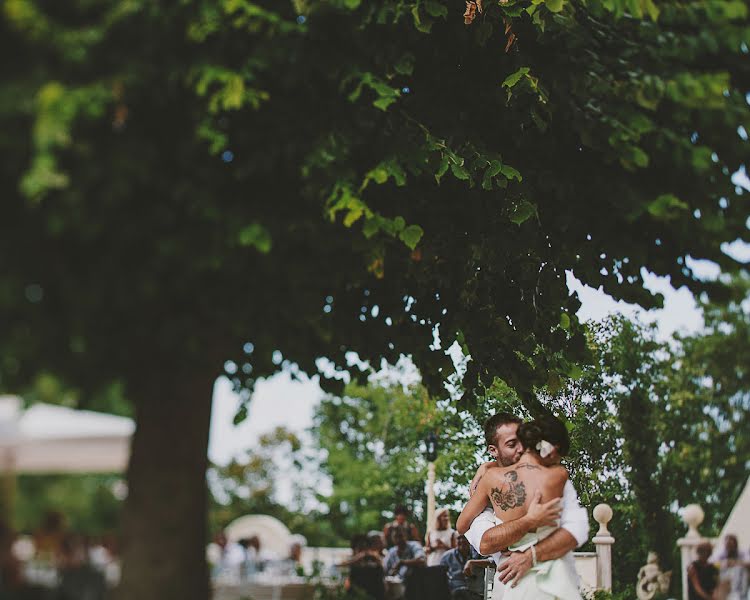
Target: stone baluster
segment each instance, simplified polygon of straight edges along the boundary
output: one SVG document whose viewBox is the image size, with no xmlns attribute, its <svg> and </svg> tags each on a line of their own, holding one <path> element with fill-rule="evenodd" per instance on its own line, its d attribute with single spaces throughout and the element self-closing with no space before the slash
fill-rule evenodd
<svg viewBox="0 0 750 600">
<path fill-rule="evenodd" d="M 708 541 L 698 532 L 698 527 L 704 520 L 704 512 L 700 506 L 696 504 L 690 504 L 682 509 L 681 514 L 682 520 L 689 527 L 686 535 L 677 542 L 680 549 L 681 559 L 681 568 L 682 596 L 683 600 L 688 600 L 688 590 L 687 571 L 689 566 L 696 558 L 695 548 L 703 542 Z"/>
<path fill-rule="evenodd" d="M 598 590 L 612 591 L 612 546 L 615 541 L 608 529 L 607 525 L 612 518 L 613 512 L 610 506 L 606 504 L 599 504 L 594 508 L 593 513 L 594 518 L 599 524 L 599 530 L 596 535 L 592 540 L 596 547 L 597 558 L 596 565 L 596 586 Z"/>
</svg>

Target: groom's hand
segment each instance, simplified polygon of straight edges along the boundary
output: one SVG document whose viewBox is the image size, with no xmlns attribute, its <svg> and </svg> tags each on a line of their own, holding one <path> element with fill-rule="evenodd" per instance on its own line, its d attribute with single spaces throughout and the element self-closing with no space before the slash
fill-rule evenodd
<svg viewBox="0 0 750 600">
<path fill-rule="evenodd" d="M 541 491 L 537 490 L 529 506 L 525 518 L 529 525 L 529 530 L 533 530 L 543 526 L 557 526 L 562 511 L 561 502 L 561 498 L 555 498 L 545 503 L 541 503 Z"/>
<path fill-rule="evenodd" d="M 521 578 L 529 571 L 532 566 L 532 557 L 529 549 L 524 552 L 514 552 L 510 554 L 509 558 L 498 567 L 498 573 L 499 577 L 503 583 L 512 587 L 516 586 Z"/>
</svg>

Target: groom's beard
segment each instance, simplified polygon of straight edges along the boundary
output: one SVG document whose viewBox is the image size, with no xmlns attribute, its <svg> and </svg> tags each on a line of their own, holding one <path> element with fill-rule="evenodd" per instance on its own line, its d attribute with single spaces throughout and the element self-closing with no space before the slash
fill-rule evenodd
<svg viewBox="0 0 750 600">
<path fill-rule="evenodd" d="M 518 461 L 514 458 L 510 458 L 510 459 L 502 456 L 498 456 L 496 460 L 502 467 L 508 467 L 513 465 L 517 463 Z"/>
</svg>

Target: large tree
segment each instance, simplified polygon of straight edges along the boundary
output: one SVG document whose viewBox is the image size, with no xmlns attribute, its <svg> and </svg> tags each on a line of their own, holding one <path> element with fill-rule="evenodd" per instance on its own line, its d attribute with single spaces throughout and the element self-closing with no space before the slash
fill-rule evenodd
<svg viewBox="0 0 750 600">
<path fill-rule="evenodd" d="M 477 385 L 500 375 L 536 410 L 543 409 L 531 390 L 547 382 L 553 389 L 588 353 L 565 282 L 566 269 L 617 297 L 650 305 L 660 302 L 642 288 L 641 267 L 672 277 L 673 283 L 720 297 L 721 286 L 696 279 L 686 262 L 687 256 L 712 259 L 731 272 L 736 266 L 720 249 L 720 243 L 747 236 L 743 198 L 730 179 L 747 154 L 748 108 L 747 5 L 735 0 L 699 2 L 635 0 L 515 0 L 464 6 L 441 0 L 309 1 L 183 0 L 167 7 L 140 0 L 60 3 L 43 0 L 6 0 L 2 6 L 0 49 L 15 60 L 2 62 L 0 96 L 2 213 L 0 219 L 0 370 L 3 388 L 18 390 L 42 368 L 92 392 L 120 381 L 137 418 L 124 519 L 123 598 L 204 599 L 209 591 L 204 560 L 206 448 L 213 382 L 226 366 L 238 389 L 251 390 L 255 379 L 293 362 L 309 374 L 323 355 L 342 367 L 349 350 L 377 363 L 411 353 L 429 388 L 437 389 L 454 367 L 442 349 L 455 340 L 467 350 L 466 400 Z"/>
</svg>

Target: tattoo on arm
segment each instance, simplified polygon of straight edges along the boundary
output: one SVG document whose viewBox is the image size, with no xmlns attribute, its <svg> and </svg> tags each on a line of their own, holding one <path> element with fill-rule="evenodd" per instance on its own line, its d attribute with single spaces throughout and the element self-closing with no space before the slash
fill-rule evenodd
<svg viewBox="0 0 750 600">
<path fill-rule="evenodd" d="M 526 490 L 523 482 L 517 483 L 518 476 L 516 472 L 512 471 L 505 474 L 505 482 L 500 489 L 496 488 L 492 488 L 490 495 L 491 501 L 502 510 L 505 511 L 518 507 L 523 506 L 526 500 Z"/>
</svg>

